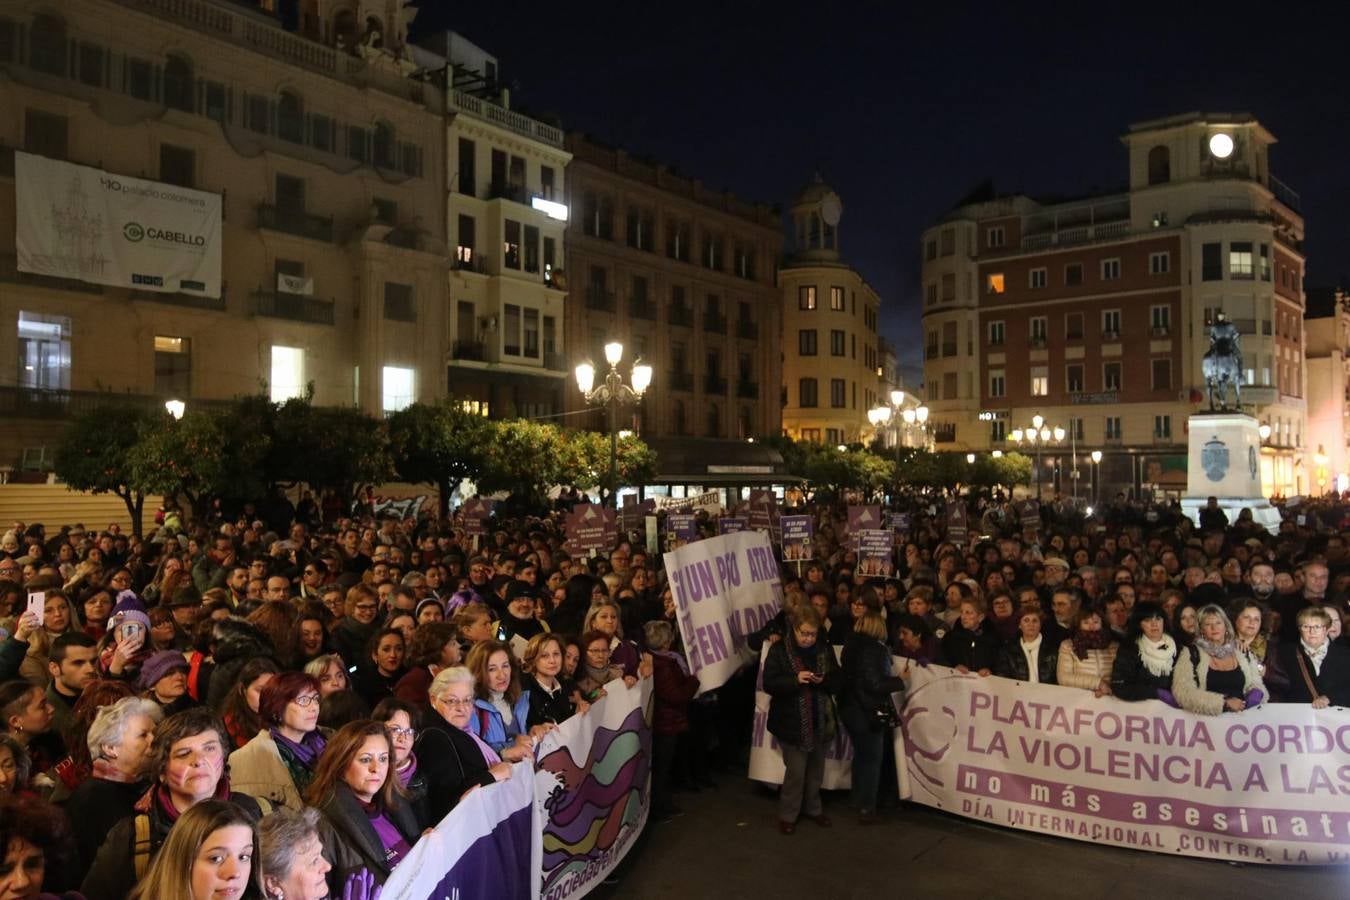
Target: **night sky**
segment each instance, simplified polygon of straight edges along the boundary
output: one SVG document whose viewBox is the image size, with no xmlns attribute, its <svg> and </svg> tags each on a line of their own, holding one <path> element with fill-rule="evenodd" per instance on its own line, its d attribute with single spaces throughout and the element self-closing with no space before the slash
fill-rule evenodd
<svg viewBox="0 0 1350 900">
<path fill-rule="evenodd" d="M 903 10 L 875 4 L 563 4 L 543 13 L 514 3 L 468 4 L 424 0 L 416 28 L 453 29 L 497 56 L 515 107 L 668 164 L 713 188 L 728 188 L 744 199 L 787 207 L 817 167 L 842 198 L 841 250 L 883 297 L 882 332 L 897 345 L 907 383 L 917 386 L 921 373 L 919 233 L 980 181 L 991 178 L 998 192 L 1069 196 L 1125 186 L 1126 152 L 1119 140 L 1129 123 L 1194 110 L 1251 112 L 1275 134 L 1271 171 L 1300 195 L 1307 228 L 1308 287 L 1335 283 L 1350 275 L 1350 66 L 1340 21 L 1278 6 L 1228 3 L 1191 11 L 1188 4 L 1082 4 L 1055 11 L 1047 4 L 1010 3 L 988 8 L 941 2 Z"/>
</svg>

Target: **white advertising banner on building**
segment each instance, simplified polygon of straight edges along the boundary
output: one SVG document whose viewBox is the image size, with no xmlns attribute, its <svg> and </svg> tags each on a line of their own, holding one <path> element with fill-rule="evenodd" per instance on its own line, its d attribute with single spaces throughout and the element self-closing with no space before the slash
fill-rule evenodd
<svg viewBox="0 0 1350 900">
<path fill-rule="evenodd" d="M 15 154 L 16 196 L 16 250 L 18 271 L 112 286 L 163 292 L 180 292 L 216 298 L 221 295 L 222 204 L 220 195 L 131 177 L 20 152 Z"/>
</svg>

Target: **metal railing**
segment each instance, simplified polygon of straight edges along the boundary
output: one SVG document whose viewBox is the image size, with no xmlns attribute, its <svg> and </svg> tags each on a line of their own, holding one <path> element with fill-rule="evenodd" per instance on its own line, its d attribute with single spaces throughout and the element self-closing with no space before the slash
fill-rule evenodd
<svg viewBox="0 0 1350 900">
<path fill-rule="evenodd" d="M 656 312 L 653 304 L 649 301 L 630 298 L 628 304 L 629 317 L 650 320 L 654 320 Z"/>
<path fill-rule="evenodd" d="M 257 211 L 259 228 L 272 230 L 320 241 L 332 242 L 334 234 L 333 217 L 314 215 L 301 210 L 288 209 L 269 204 L 259 204 Z"/>
<path fill-rule="evenodd" d="M 616 307 L 616 299 L 614 293 L 592 285 L 586 292 L 586 308 L 591 309 L 614 312 Z"/>
<path fill-rule="evenodd" d="M 752 340 L 758 339 L 759 333 L 757 323 L 749 320 L 742 319 L 738 319 L 736 326 L 737 338 Z"/>
<path fill-rule="evenodd" d="M 90 391 L 58 390 L 8 386 L 0 386 L 0 415 L 7 418 L 58 419 L 79 415 L 98 409 L 128 407 L 150 411 L 163 411 L 166 397 L 110 391 Z M 190 408 L 205 407 L 216 408 L 228 405 L 230 401 L 193 399 L 186 398 Z"/>
<path fill-rule="evenodd" d="M 467 341 L 457 340 L 452 343 L 451 352 L 451 358 L 455 360 L 482 361 L 486 360 L 485 348 L 483 342 L 477 341 Z"/>
<path fill-rule="evenodd" d="M 942 345 L 942 357 L 951 357 L 957 355 L 957 342 L 944 342 Z"/>
<path fill-rule="evenodd" d="M 523 204 L 529 205 L 528 189 L 523 185 L 498 182 L 493 182 L 489 184 L 488 199 L 504 199 Z"/>
<path fill-rule="evenodd" d="M 568 371 L 567 361 L 563 354 L 555 352 L 545 352 L 543 356 L 543 362 L 544 368 L 553 371 L 565 372 Z"/>
<path fill-rule="evenodd" d="M 151 302 L 193 309 L 224 312 L 226 308 L 227 286 L 222 283 L 221 296 L 217 298 L 199 295 L 177 292 L 172 293 L 137 290 L 132 290 L 129 295 L 132 300 Z"/>
<path fill-rule="evenodd" d="M 712 333 L 725 334 L 727 330 L 727 316 L 716 313 L 705 313 L 703 317 L 703 330 Z"/>
<path fill-rule="evenodd" d="M 1295 212 L 1301 212 L 1301 200 L 1300 195 L 1287 185 L 1273 175 L 1269 175 L 1269 186 L 1276 199 Z"/>
<path fill-rule="evenodd" d="M 259 289 L 252 293 L 257 303 L 256 315 L 324 325 L 333 325 L 335 321 L 335 304 L 333 300 L 318 299 L 307 296 Z"/>
<path fill-rule="evenodd" d="M 693 311 L 687 307 L 672 305 L 668 311 L 668 323 L 675 326 L 692 327 L 693 321 Z"/>
</svg>

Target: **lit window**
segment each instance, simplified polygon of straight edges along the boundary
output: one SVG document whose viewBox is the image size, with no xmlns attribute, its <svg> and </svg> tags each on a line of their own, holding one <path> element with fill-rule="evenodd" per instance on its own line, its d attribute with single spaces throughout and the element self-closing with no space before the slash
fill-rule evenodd
<svg viewBox="0 0 1350 900">
<path fill-rule="evenodd" d="M 991 273 L 987 275 L 987 294 L 1000 294 L 1004 293 L 1005 287 L 1005 281 L 1003 273 Z"/>
<path fill-rule="evenodd" d="M 293 398 L 302 398 L 305 394 L 304 365 L 305 351 L 300 348 L 272 345 L 270 399 L 277 404 Z"/>
<path fill-rule="evenodd" d="M 1048 385 L 1048 370 L 1044 367 L 1033 367 L 1031 370 L 1031 380 L 1030 378 L 1031 389 L 1030 393 L 1034 396 L 1045 396 L 1049 394 Z"/>
<path fill-rule="evenodd" d="M 385 366 L 382 371 L 382 409 L 386 414 L 398 411 L 410 405 L 414 400 L 414 370 L 409 368 Z"/>
</svg>

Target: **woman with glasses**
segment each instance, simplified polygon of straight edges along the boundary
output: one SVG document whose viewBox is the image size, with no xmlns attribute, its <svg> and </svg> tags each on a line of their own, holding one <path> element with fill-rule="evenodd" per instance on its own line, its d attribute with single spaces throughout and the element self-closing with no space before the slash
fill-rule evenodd
<svg viewBox="0 0 1350 900">
<path fill-rule="evenodd" d="M 372 711 L 371 718 L 384 724 L 393 749 L 392 764 L 400 786 L 417 819 L 419 830 L 434 826 L 436 822 L 430 821 L 427 799 L 428 785 L 425 772 L 420 772 L 414 746 L 420 725 L 421 715 L 417 707 L 392 697 L 384 700 Z"/>
<path fill-rule="evenodd" d="M 313 779 L 316 765 L 325 745 L 325 738 L 318 728 L 321 695 L 318 680 L 305 673 L 286 672 L 271 679 L 262 689 L 259 700 L 259 715 L 264 727 L 243 747 L 231 753 L 229 758 L 233 782 L 237 789 L 258 797 L 267 798 L 272 804 L 299 811 L 303 807 L 302 796 Z"/>
<path fill-rule="evenodd" d="M 1278 645 L 1276 651 L 1276 664 L 1287 682 L 1282 702 L 1309 704 L 1315 709 L 1350 706 L 1350 649 L 1329 637 L 1333 622 L 1330 614 L 1324 607 L 1308 606 L 1298 611 L 1296 618 L 1299 640 Z"/>
<path fill-rule="evenodd" d="M 476 702 L 473 674 L 467 668 L 456 666 L 439 671 L 429 689 L 429 711 L 414 745 L 419 763 L 427 778 L 429 821 L 438 822 L 454 807 L 465 792 L 476 786 L 485 786 L 511 777 L 511 764 L 502 761 L 499 754 L 469 730 Z"/>
<path fill-rule="evenodd" d="M 334 647 L 349 667 L 361 664 L 365 656 L 364 652 L 371 640 L 380 630 L 378 595 L 374 589 L 359 582 L 348 590 L 345 601 L 345 614 L 333 629 L 332 640 Z"/>
</svg>

